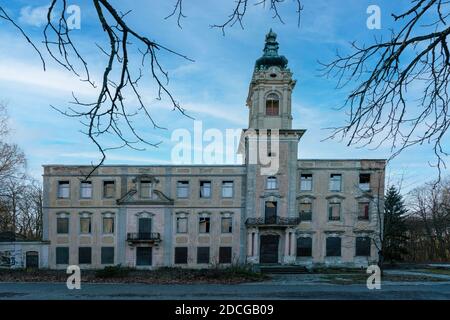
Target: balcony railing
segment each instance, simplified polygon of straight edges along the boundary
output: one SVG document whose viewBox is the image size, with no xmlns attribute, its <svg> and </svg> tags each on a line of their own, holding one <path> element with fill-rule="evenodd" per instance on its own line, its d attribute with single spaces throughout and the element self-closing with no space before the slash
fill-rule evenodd
<svg viewBox="0 0 450 320">
<path fill-rule="evenodd" d="M 278 217 L 258 218 L 248 218 L 246 222 L 247 227 L 248 226 L 295 226 L 299 225 L 301 221 L 300 218 L 285 217 L 281 217 L 277 216 Z"/>
<path fill-rule="evenodd" d="M 132 242 L 157 242 L 161 241 L 160 233 L 128 233 L 127 236 L 127 241 Z"/>
</svg>

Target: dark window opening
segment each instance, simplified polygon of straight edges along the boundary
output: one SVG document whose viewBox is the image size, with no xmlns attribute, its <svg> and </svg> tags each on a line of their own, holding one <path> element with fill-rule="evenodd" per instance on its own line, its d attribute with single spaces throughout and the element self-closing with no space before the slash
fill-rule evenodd
<svg viewBox="0 0 450 320">
<path fill-rule="evenodd" d="M 341 238 L 337 237 L 328 237 L 326 240 L 326 255 L 329 257 L 337 256 L 341 256 Z"/>
<path fill-rule="evenodd" d="M 312 255 L 312 238 L 308 237 L 297 238 L 297 256 L 300 257 L 311 257 Z"/>
<path fill-rule="evenodd" d="M 91 264 L 92 262 L 92 251 L 91 247 L 80 247 L 79 250 L 79 264 Z"/>
<path fill-rule="evenodd" d="M 176 247 L 175 250 L 175 264 L 187 264 L 188 262 L 188 248 L 186 247 Z"/>
<path fill-rule="evenodd" d="M 367 257 L 371 255 L 371 241 L 370 237 L 357 237 L 356 240 L 356 256 L 362 256 Z"/>
<path fill-rule="evenodd" d="M 232 248 L 230 247 L 220 247 L 219 250 L 219 263 L 222 264 L 230 264 L 232 261 Z"/>
<path fill-rule="evenodd" d="M 200 264 L 209 264 L 210 262 L 210 248 L 208 247 L 198 247 L 197 250 L 197 263 Z"/>
</svg>

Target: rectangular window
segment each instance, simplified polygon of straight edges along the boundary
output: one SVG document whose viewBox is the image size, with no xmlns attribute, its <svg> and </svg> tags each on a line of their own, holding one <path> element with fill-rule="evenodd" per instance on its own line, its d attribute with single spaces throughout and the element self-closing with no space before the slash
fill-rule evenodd
<svg viewBox="0 0 450 320">
<path fill-rule="evenodd" d="M 80 233 L 83 234 L 90 234 L 91 232 L 91 218 L 89 217 L 84 217 L 80 218 Z"/>
<path fill-rule="evenodd" d="M 70 196 L 70 182 L 68 181 L 59 181 L 58 184 L 58 198 L 63 199 L 68 199 Z"/>
<path fill-rule="evenodd" d="M 152 264 L 152 247 L 137 247 L 136 250 L 136 265 L 139 266 L 151 266 Z"/>
<path fill-rule="evenodd" d="M 276 223 L 277 213 L 277 202 L 274 202 L 268 201 L 266 202 L 265 203 L 265 220 L 266 224 L 269 224 Z"/>
<path fill-rule="evenodd" d="M 329 203 L 329 220 L 332 221 L 338 221 L 340 220 L 341 210 L 341 204 L 339 203 Z"/>
<path fill-rule="evenodd" d="M 92 252 L 91 247 L 79 247 L 79 264 L 91 264 L 92 260 Z"/>
<path fill-rule="evenodd" d="M 114 264 L 114 247 L 102 247 L 101 250 L 101 264 Z"/>
<path fill-rule="evenodd" d="M 370 237 L 357 237 L 356 240 L 356 250 L 355 255 L 358 256 L 362 256 L 367 257 L 371 255 L 371 241 Z"/>
<path fill-rule="evenodd" d="M 370 185 L 371 175 L 369 174 L 360 174 L 359 177 L 359 186 L 360 190 L 365 191 L 369 191 L 370 189 Z"/>
<path fill-rule="evenodd" d="M 90 181 L 83 181 L 85 182 L 81 182 L 81 198 L 84 199 L 91 199 L 92 197 L 92 182 Z"/>
<path fill-rule="evenodd" d="M 115 181 L 104 181 L 103 184 L 103 197 L 106 198 L 114 198 L 115 196 Z"/>
<path fill-rule="evenodd" d="M 198 247 L 197 250 L 197 263 L 200 264 L 209 264 L 210 262 L 210 248 L 208 247 Z"/>
<path fill-rule="evenodd" d="M 232 218 L 230 217 L 222 217 L 221 222 L 221 232 L 224 233 L 232 233 Z"/>
<path fill-rule="evenodd" d="M 189 194 L 189 182 L 187 181 L 178 181 L 177 184 L 177 197 L 180 198 L 188 198 Z"/>
<path fill-rule="evenodd" d="M 140 197 L 145 199 L 149 199 L 152 198 L 152 183 L 153 182 L 144 180 L 140 182 Z"/>
<path fill-rule="evenodd" d="M 267 183 L 266 188 L 269 190 L 274 190 L 278 189 L 277 178 L 275 177 L 268 177 L 267 179 Z"/>
<path fill-rule="evenodd" d="M 114 218 L 110 217 L 104 217 L 103 220 L 103 234 L 113 234 L 114 232 Z"/>
<path fill-rule="evenodd" d="M 188 262 L 188 248 L 186 247 L 176 247 L 175 250 L 175 264 L 187 264 Z"/>
<path fill-rule="evenodd" d="M 177 217 L 176 221 L 177 225 L 176 224 L 177 233 L 187 233 L 188 231 L 188 218 L 186 217 Z"/>
<path fill-rule="evenodd" d="M 199 220 L 199 233 L 209 233 L 210 231 L 210 218 L 208 217 L 200 217 Z"/>
<path fill-rule="evenodd" d="M 326 240 L 326 256 L 332 257 L 335 256 L 341 256 L 341 238 L 339 237 L 328 237 Z"/>
<path fill-rule="evenodd" d="M 369 220 L 369 213 L 370 203 L 368 202 L 362 202 L 358 204 L 358 220 Z"/>
<path fill-rule="evenodd" d="M 311 257 L 312 255 L 312 238 L 310 237 L 302 237 L 297 239 L 297 257 Z"/>
<path fill-rule="evenodd" d="M 313 174 L 302 174 L 301 177 L 300 190 L 303 191 L 312 191 Z"/>
<path fill-rule="evenodd" d="M 200 184 L 200 198 L 210 198 L 211 196 L 211 182 L 209 181 L 201 181 Z"/>
<path fill-rule="evenodd" d="M 232 248 L 230 247 L 220 247 L 219 250 L 219 263 L 222 264 L 230 264 L 232 261 Z"/>
<path fill-rule="evenodd" d="M 302 221 L 311 221 L 312 219 L 312 203 L 300 203 L 300 210 L 299 217 L 301 220 Z"/>
<path fill-rule="evenodd" d="M 69 218 L 58 217 L 57 220 L 57 234 L 68 234 L 69 232 Z"/>
<path fill-rule="evenodd" d="M 331 174 L 330 179 L 329 190 L 335 192 L 340 192 L 342 187 L 342 175 L 340 174 Z"/>
<path fill-rule="evenodd" d="M 231 198 L 233 197 L 233 193 L 234 183 L 233 181 L 225 181 L 223 182 L 222 183 L 222 197 L 225 198 Z"/>
<path fill-rule="evenodd" d="M 67 247 L 57 247 L 56 250 L 56 264 L 61 264 L 65 265 L 69 264 L 69 248 Z"/>
</svg>

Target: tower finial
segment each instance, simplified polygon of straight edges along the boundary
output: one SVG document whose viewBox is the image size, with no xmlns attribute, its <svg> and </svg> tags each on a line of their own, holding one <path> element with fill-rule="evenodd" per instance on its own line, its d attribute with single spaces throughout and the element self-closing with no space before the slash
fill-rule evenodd
<svg viewBox="0 0 450 320">
<path fill-rule="evenodd" d="M 270 28 L 269 32 L 265 35 L 265 46 L 263 51 L 264 53 L 262 57 L 256 61 L 256 69 L 264 69 L 271 66 L 278 66 L 284 70 L 287 66 L 288 61 L 285 57 L 278 54 L 279 45 L 277 41 L 277 34 Z"/>
</svg>

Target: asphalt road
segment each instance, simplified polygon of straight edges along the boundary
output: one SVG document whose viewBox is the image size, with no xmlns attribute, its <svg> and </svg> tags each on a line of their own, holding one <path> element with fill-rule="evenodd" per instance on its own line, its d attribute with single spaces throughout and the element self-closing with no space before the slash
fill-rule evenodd
<svg viewBox="0 0 450 320">
<path fill-rule="evenodd" d="M 68 290 L 64 283 L 0 283 L 0 299 L 26 300 L 31 299 L 36 300 L 59 300 L 64 299 L 75 300 L 148 299 L 155 300 L 159 299 L 182 300 L 266 300 L 289 299 L 332 299 L 355 300 L 390 300 L 394 299 L 409 300 L 417 299 L 424 300 L 429 299 L 450 300 L 450 282 L 383 283 L 381 290 L 372 291 L 361 285 L 344 285 L 309 283 L 302 283 L 284 279 L 269 282 L 237 285 L 156 285 L 134 284 L 82 284 L 81 290 Z"/>
</svg>

